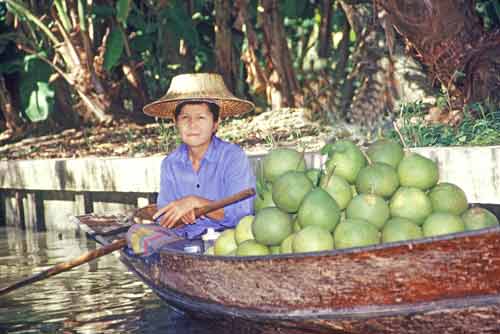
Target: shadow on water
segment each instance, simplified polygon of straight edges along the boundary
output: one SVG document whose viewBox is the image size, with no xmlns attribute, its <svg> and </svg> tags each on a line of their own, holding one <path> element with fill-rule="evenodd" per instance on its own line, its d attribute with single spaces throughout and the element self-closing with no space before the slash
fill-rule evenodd
<svg viewBox="0 0 500 334">
<path fill-rule="evenodd" d="M 170 307 L 158 298 L 152 291 L 139 281 L 112 254 L 69 271 L 12 292 L 0 298 L 0 333 L 175 333 L 179 334 L 232 333 L 299 333 L 295 331 L 268 329 L 250 323 L 238 323 L 226 321 L 205 320 L 195 319 Z M 72 232 L 41 232 L 25 231 L 8 227 L 0 227 L 0 286 L 4 286 L 48 268 L 60 262 L 67 261 L 96 247 L 95 243 Z"/>
</svg>

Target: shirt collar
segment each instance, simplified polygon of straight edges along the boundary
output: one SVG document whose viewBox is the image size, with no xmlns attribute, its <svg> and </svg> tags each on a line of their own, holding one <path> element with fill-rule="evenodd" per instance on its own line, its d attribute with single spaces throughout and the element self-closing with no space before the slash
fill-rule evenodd
<svg viewBox="0 0 500 334">
<path fill-rule="evenodd" d="M 221 140 L 217 137 L 214 135 L 212 138 L 208 148 L 204 155 L 202 160 L 207 160 L 208 162 L 212 162 L 216 161 L 217 151 L 216 153 L 218 147 Z M 190 159 L 189 158 L 188 147 L 186 144 L 182 143 L 180 147 L 182 156 L 181 157 L 182 161 L 185 163 L 191 163 Z"/>
</svg>

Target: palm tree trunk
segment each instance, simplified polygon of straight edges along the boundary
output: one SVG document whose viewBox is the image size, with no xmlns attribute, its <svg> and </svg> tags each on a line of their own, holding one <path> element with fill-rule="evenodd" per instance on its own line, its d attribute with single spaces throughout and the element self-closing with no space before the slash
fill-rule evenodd
<svg viewBox="0 0 500 334">
<path fill-rule="evenodd" d="M 6 133 L 1 137 L 5 137 L 6 140 L 21 133 L 22 131 L 22 121 L 20 117 L 18 112 L 13 104 L 12 98 L 10 93 L 6 86 L 4 76 L 0 71 L 0 108 L 3 112 L 4 118 L 5 119 Z"/>
<path fill-rule="evenodd" d="M 216 68 L 217 72 L 221 74 L 227 87 L 232 91 L 234 91 L 235 81 L 235 76 L 233 72 L 233 63 L 234 61 L 232 55 L 232 35 L 231 28 L 232 14 L 231 1 L 227 0 L 215 0 L 215 12 L 216 16 L 215 21 L 216 26 L 215 33 L 215 46 Z"/>
</svg>

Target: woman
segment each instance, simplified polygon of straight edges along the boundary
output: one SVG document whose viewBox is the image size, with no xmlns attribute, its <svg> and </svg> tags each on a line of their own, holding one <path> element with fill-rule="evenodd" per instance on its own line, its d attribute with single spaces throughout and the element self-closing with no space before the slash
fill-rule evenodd
<svg viewBox="0 0 500 334">
<path fill-rule="evenodd" d="M 164 97 L 143 108 L 146 114 L 158 117 L 166 117 L 174 119 L 182 144 L 162 161 L 160 177 L 160 189 L 157 201 L 158 210 L 154 216 L 159 225 L 134 225 L 127 234 L 129 244 L 135 253 L 148 254 L 156 251 L 166 244 L 181 238 L 193 239 L 198 237 L 210 227 L 217 230 L 234 227 L 241 217 L 253 213 L 253 198 L 247 199 L 210 213 L 203 217 L 195 220 L 194 209 L 231 195 L 247 188 L 255 187 L 255 179 L 248 158 L 239 146 L 223 141 L 215 135 L 220 117 L 226 117 L 252 110 L 253 103 L 235 98 L 226 88 L 221 77 L 215 74 L 184 74 L 173 78 L 170 89 Z"/>
</svg>

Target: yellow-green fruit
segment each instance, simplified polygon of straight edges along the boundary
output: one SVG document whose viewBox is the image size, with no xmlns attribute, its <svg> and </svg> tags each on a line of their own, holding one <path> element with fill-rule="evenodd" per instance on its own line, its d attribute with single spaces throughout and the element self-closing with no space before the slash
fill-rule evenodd
<svg viewBox="0 0 500 334">
<path fill-rule="evenodd" d="M 468 204 L 465 192 L 459 187 L 454 184 L 450 183 L 440 183 L 430 190 L 428 195 L 431 201 L 433 209 L 433 212 L 447 212 L 456 215 L 461 215 L 468 208 Z"/>
<path fill-rule="evenodd" d="M 477 207 L 469 209 L 463 213 L 461 217 L 464 221 L 466 230 L 475 230 L 483 228 L 495 226 L 499 224 L 497 217 L 492 213 L 486 209 Z"/>
<path fill-rule="evenodd" d="M 461 232 L 465 230 L 465 225 L 463 221 L 459 216 L 453 215 L 449 213 L 438 212 L 430 215 L 425 221 L 422 227 L 424 236 L 429 237 L 449 234 L 454 233 Z"/>
<path fill-rule="evenodd" d="M 391 199 L 389 204 L 391 216 L 409 219 L 419 225 L 422 225 L 425 220 L 432 212 L 432 205 L 430 200 L 426 194 L 421 190 L 417 188 L 401 187 L 396 192 Z"/>
<path fill-rule="evenodd" d="M 295 235 L 292 245 L 293 251 L 294 253 L 313 252 L 331 250 L 334 248 L 334 241 L 332 236 L 329 231 L 319 226 L 311 225 L 306 227 L 305 227 Z"/>
<path fill-rule="evenodd" d="M 372 162 L 379 162 L 388 164 L 392 166 L 393 168 L 397 168 L 404 155 L 403 147 L 398 143 L 394 141 L 386 139 L 382 139 L 375 142 L 369 146 L 367 150 L 367 154 Z"/>
<path fill-rule="evenodd" d="M 269 249 L 271 253 L 271 254 L 276 255 L 280 254 L 281 252 L 281 246 L 270 246 Z"/>
<path fill-rule="evenodd" d="M 294 238 L 296 234 L 295 233 L 290 235 L 281 243 L 280 248 L 281 255 L 282 254 L 286 254 L 293 253 L 293 246 L 292 248 Z"/>
<path fill-rule="evenodd" d="M 380 234 L 377 228 L 373 225 L 362 219 L 348 219 L 338 224 L 338 225 L 334 233 L 335 248 L 337 249 L 368 246 L 380 243 Z"/>
<path fill-rule="evenodd" d="M 214 254 L 217 255 L 230 255 L 231 252 L 235 252 L 237 248 L 237 245 L 235 237 L 235 230 L 233 229 L 228 229 L 224 231 L 220 235 L 215 242 L 214 247 Z"/>
<path fill-rule="evenodd" d="M 390 213 L 389 207 L 383 198 L 379 196 L 370 194 L 360 194 L 353 198 L 353 199 L 349 204 L 346 210 L 346 217 L 349 219 L 361 219 L 366 221 L 374 225 L 377 229 L 381 229 L 385 222 L 389 219 Z"/>
<path fill-rule="evenodd" d="M 305 161 L 302 154 L 301 154 L 295 150 L 286 148 L 279 148 L 273 150 L 267 154 L 263 160 L 263 172 L 265 180 L 266 180 L 272 183 L 281 175 L 288 171 L 294 171 L 296 170 L 301 171 L 305 171 Z"/>
<path fill-rule="evenodd" d="M 321 182 L 321 187 L 329 193 L 332 198 L 336 201 L 340 210 L 344 210 L 352 199 L 353 197 L 352 187 L 346 180 L 341 177 L 337 175 L 332 175 L 328 181 L 327 176 L 323 175 Z"/>
<path fill-rule="evenodd" d="M 268 247 L 264 245 L 258 243 L 254 240 L 246 240 L 239 245 L 236 251 L 236 255 L 239 256 L 250 256 L 269 255 L 270 251 Z"/>
<path fill-rule="evenodd" d="M 293 232 L 295 233 L 301 230 L 302 227 L 301 226 L 299 222 L 297 217 L 296 217 L 293 222 Z"/>
<path fill-rule="evenodd" d="M 321 170 L 316 168 L 311 168 L 306 170 L 306 175 L 311 181 L 313 185 L 313 186 L 317 186 L 321 175 Z"/>
<path fill-rule="evenodd" d="M 383 163 L 374 163 L 361 169 L 356 180 L 356 188 L 359 193 L 375 194 L 386 198 L 391 196 L 396 191 L 399 186 L 399 177 L 396 170 L 390 165 Z"/>
<path fill-rule="evenodd" d="M 214 246 L 211 246 L 205 250 L 204 254 L 207 255 L 215 255 L 214 250 Z"/>
<path fill-rule="evenodd" d="M 254 204 L 254 208 L 255 212 L 256 212 L 266 207 L 274 207 L 276 206 L 272 199 L 272 188 L 270 188 L 258 193 L 255 197 Z"/>
<path fill-rule="evenodd" d="M 331 153 L 325 165 L 327 176 L 333 169 L 334 175 L 338 175 L 342 177 L 350 183 L 354 183 L 361 168 L 366 165 L 366 160 L 360 149 L 353 143 L 347 140 L 339 140 L 331 146 Z"/>
<path fill-rule="evenodd" d="M 323 228 L 330 232 L 333 231 L 340 218 L 340 210 L 334 199 L 324 190 L 320 188 L 315 188 L 308 193 L 304 198 L 301 204 L 297 215 L 299 223 L 302 228 L 313 225 L 322 227 Z"/>
<path fill-rule="evenodd" d="M 267 246 L 273 246 L 280 245 L 285 238 L 292 233 L 292 223 L 289 215 L 278 208 L 265 208 L 257 212 L 252 225 L 252 232 L 256 241 Z"/>
<path fill-rule="evenodd" d="M 436 185 L 439 176 L 438 167 L 434 161 L 416 153 L 411 153 L 404 157 L 401 161 L 398 167 L 398 173 L 401 186 L 418 188 L 424 190 L 428 189 Z"/>
<path fill-rule="evenodd" d="M 387 221 L 382 230 L 382 242 L 392 242 L 408 240 L 423 238 L 423 233 L 421 228 L 416 224 L 408 219 L 402 218 L 393 218 Z"/>
<path fill-rule="evenodd" d="M 252 231 L 252 223 L 254 219 L 254 215 L 248 215 L 250 216 L 245 216 L 241 218 L 237 225 L 235 229 L 235 238 L 238 245 L 247 240 L 251 240 L 255 238 L 254 237 Z"/>
<path fill-rule="evenodd" d="M 312 183 L 306 175 L 302 172 L 293 171 L 289 171 L 277 178 L 273 185 L 273 192 L 272 190 L 273 201 L 276 205 L 276 206 L 285 211 L 291 213 L 297 212 L 302 201 L 305 196 L 313 187 Z"/>
</svg>

